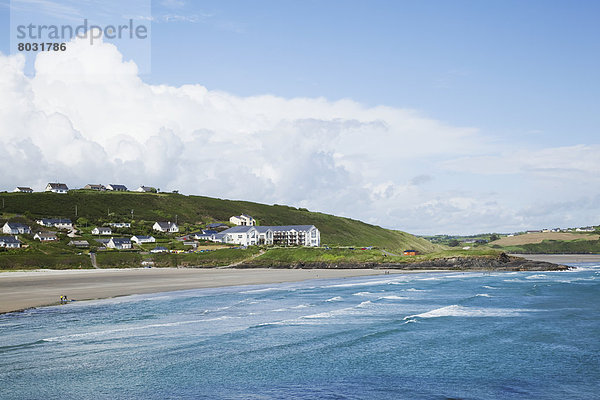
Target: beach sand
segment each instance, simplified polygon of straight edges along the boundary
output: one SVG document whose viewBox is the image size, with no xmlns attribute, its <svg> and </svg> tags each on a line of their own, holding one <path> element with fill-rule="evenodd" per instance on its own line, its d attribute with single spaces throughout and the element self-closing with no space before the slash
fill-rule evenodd
<svg viewBox="0 0 600 400">
<path fill-rule="evenodd" d="M 65 295 L 70 299 L 78 301 L 113 297 L 127 295 L 203 288 L 302 281 L 310 279 L 341 278 L 384 274 L 384 270 L 358 269 L 354 270 L 316 269 L 196 269 L 153 268 L 147 269 L 44 270 L 19 272 L 0 272 L 0 314 L 35 307 L 59 304 L 61 295 Z"/>
<path fill-rule="evenodd" d="M 585 263 L 600 263 L 600 254 L 509 254 L 512 256 L 522 257 L 523 258 L 534 261 L 542 261 L 557 264 Z"/>
</svg>

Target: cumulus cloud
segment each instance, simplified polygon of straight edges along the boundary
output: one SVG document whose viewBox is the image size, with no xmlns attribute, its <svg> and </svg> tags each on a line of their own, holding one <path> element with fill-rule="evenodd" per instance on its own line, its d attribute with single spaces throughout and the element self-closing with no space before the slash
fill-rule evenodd
<svg viewBox="0 0 600 400">
<path fill-rule="evenodd" d="M 476 128 L 452 126 L 410 110 L 382 106 L 367 107 L 349 99 L 332 101 L 322 98 L 284 98 L 268 95 L 240 97 L 194 84 L 177 87 L 147 84 L 140 79 L 136 64 L 124 60 L 115 45 L 75 39 L 64 53 L 40 53 L 36 60 L 34 77 L 25 76 L 23 57 L 0 55 L 0 137 L 5 165 L 15 166 L 1 179 L 4 189 L 26 184 L 41 189 L 47 181 L 61 180 L 76 188 L 89 183 L 123 183 L 129 186 L 143 184 L 187 193 L 292 205 L 362 219 L 372 223 L 418 233 L 514 230 L 540 221 L 538 216 L 528 216 L 527 208 L 546 201 L 545 196 L 566 175 L 576 171 L 578 179 L 597 179 L 599 169 L 597 145 L 513 152 L 505 146 L 499 153 Z M 522 193 L 518 202 L 513 195 L 527 179 L 539 179 L 539 192 Z M 545 217 L 554 216 L 553 225 L 566 221 L 552 215 L 552 203 L 569 204 L 553 198 Z M 587 218 L 599 209 L 592 207 L 578 213 L 580 219 Z M 489 174 L 513 177 L 513 184 L 501 177 L 489 178 Z"/>
</svg>

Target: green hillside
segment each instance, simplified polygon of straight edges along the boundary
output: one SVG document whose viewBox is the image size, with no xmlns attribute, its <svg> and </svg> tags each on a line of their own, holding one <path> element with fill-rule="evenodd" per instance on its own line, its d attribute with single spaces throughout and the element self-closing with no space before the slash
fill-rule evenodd
<svg viewBox="0 0 600 400">
<path fill-rule="evenodd" d="M 78 190 L 65 194 L 43 193 L 0 193 L 3 218 L 20 215 L 29 220 L 40 218 L 69 218 L 76 222 L 80 217 L 87 220 L 91 226 L 108 222 L 129 221 L 140 223 L 161 220 L 177 221 L 183 230 L 190 232 L 212 222 L 227 222 L 230 216 L 245 213 L 251 215 L 262 225 L 312 224 L 320 228 L 322 245 L 339 246 L 376 246 L 393 251 L 399 251 L 410 248 L 426 253 L 436 251 L 439 247 L 427 241 L 404 232 L 389 230 L 359 221 L 282 205 L 268 205 L 250 202 L 227 200 L 198 196 L 188 196 L 167 193 L 155 194 L 124 192 L 101 192 Z"/>
</svg>

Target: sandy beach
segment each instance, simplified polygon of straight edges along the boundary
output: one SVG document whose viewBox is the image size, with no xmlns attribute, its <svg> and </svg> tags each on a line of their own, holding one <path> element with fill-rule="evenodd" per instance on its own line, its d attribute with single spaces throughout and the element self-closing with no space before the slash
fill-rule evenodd
<svg viewBox="0 0 600 400">
<path fill-rule="evenodd" d="M 60 296 L 65 295 L 70 299 L 79 301 L 127 295 L 202 288 L 301 281 L 311 279 L 340 278 L 385 274 L 383 270 L 358 269 L 357 270 L 313 269 L 175 269 L 169 268 L 151 269 L 63 270 L 44 270 L 20 272 L 0 272 L 0 314 L 35 307 L 59 304 Z"/>
<path fill-rule="evenodd" d="M 523 258 L 534 261 L 539 261 L 548 262 L 556 264 L 583 263 L 600 263 L 600 254 L 509 254 L 512 256 L 522 257 Z"/>
</svg>

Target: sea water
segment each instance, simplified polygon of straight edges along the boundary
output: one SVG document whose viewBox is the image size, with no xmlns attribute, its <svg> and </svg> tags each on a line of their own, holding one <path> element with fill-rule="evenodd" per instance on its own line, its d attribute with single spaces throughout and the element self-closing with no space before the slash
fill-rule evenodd
<svg viewBox="0 0 600 400">
<path fill-rule="evenodd" d="M 269 285 L 181 291 L 74 303 L 0 316 L 0 399 L 507 399 L 600 399 L 600 267 L 579 264 L 577 269 L 561 272 L 389 274 L 380 276 Z"/>
</svg>

